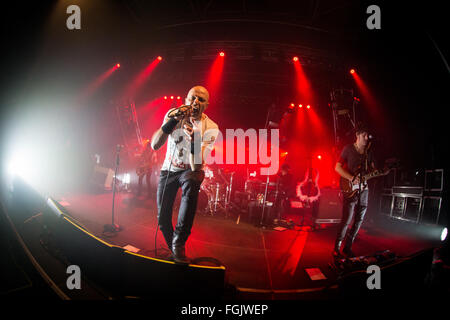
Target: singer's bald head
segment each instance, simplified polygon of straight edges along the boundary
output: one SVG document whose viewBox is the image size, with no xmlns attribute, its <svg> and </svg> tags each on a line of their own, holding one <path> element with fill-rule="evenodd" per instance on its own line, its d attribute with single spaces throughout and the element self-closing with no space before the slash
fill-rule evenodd
<svg viewBox="0 0 450 320">
<path fill-rule="evenodd" d="M 197 94 L 201 93 L 200 94 L 204 95 L 209 102 L 209 94 L 208 90 L 205 87 L 198 85 L 193 87 L 189 90 L 187 97 L 188 98 L 193 95 Z"/>
<path fill-rule="evenodd" d="M 205 87 L 197 85 L 197 86 L 192 87 L 189 91 L 185 102 L 187 105 L 192 105 L 194 111 L 192 115 L 195 118 L 200 119 L 203 112 L 207 107 L 209 103 L 209 93 L 207 89 Z"/>
</svg>

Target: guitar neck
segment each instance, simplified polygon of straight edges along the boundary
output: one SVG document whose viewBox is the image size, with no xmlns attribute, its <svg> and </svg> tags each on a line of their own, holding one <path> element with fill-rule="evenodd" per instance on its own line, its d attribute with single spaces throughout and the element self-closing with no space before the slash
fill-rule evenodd
<svg viewBox="0 0 450 320">
<path fill-rule="evenodd" d="M 378 170 L 374 171 L 363 176 L 363 179 L 367 181 L 368 180 L 372 178 L 384 175 L 385 173 Z"/>
</svg>

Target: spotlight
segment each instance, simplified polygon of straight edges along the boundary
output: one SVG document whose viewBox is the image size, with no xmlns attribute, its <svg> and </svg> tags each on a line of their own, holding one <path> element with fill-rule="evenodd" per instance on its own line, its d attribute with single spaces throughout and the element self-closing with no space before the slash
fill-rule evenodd
<svg viewBox="0 0 450 320">
<path fill-rule="evenodd" d="M 443 229 L 440 236 L 441 241 L 445 241 L 446 238 L 448 233 L 448 229 L 446 227 L 444 228 Z"/>
<path fill-rule="evenodd" d="M 321 157 L 323 156 L 319 155 L 316 157 L 320 160 L 323 158 Z"/>
<path fill-rule="evenodd" d="M 161 58 L 163 57 L 159 56 L 156 58 L 160 61 L 163 59 Z"/>
<path fill-rule="evenodd" d="M 226 56 L 224 55 L 226 54 L 222 51 L 218 54 L 222 57 Z"/>
<path fill-rule="evenodd" d="M 164 96 L 164 99 L 167 100 L 169 98 L 166 96 Z"/>
<path fill-rule="evenodd" d="M 354 74 L 355 72 L 354 68 L 353 70 L 352 68 L 350 71 L 351 74 Z"/>
<path fill-rule="evenodd" d="M 294 56 L 293 59 L 294 62 L 296 62 L 300 59 L 296 56 Z"/>
<path fill-rule="evenodd" d="M 291 103 L 290 106 L 293 107 L 296 105 L 293 103 Z"/>
<path fill-rule="evenodd" d="M 173 100 L 174 98 L 174 96 L 169 96 L 171 97 L 169 98 Z"/>
<path fill-rule="evenodd" d="M 116 65 L 117 68 L 120 68 L 120 64 L 118 62 Z"/>
<path fill-rule="evenodd" d="M 181 98 L 181 96 L 177 96 L 177 100 L 180 100 Z"/>
<path fill-rule="evenodd" d="M 310 109 L 312 107 L 309 105 L 307 105 L 307 109 Z"/>
<path fill-rule="evenodd" d="M 299 104 L 299 108 L 302 108 L 304 106 L 301 104 Z"/>
</svg>

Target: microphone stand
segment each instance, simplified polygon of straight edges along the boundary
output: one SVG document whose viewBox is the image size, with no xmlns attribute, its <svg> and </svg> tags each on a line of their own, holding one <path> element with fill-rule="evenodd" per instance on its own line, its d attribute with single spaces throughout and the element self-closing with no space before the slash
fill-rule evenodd
<svg viewBox="0 0 450 320">
<path fill-rule="evenodd" d="M 119 156 L 121 148 L 121 146 L 117 144 L 116 151 L 116 161 L 115 172 L 113 181 L 113 185 L 112 190 L 113 188 L 112 207 L 112 222 L 113 223 L 104 225 L 104 232 L 110 232 L 115 233 L 123 230 L 123 228 L 114 222 L 114 210 L 115 198 L 116 182 L 118 169 L 120 161 L 120 156 Z"/>
</svg>

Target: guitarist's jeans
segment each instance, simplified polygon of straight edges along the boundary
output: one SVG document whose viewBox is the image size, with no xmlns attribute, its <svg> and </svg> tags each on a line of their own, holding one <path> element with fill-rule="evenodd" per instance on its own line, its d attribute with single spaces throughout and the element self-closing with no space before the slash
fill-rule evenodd
<svg viewBox="0 0 450 320">
<path fill-rule="evenodd" d="M 349 199 L 344 199 L 343 204 L 342 221 L 340 225 L 338 230 L 336 242 L 336 246 L 340 246 L 346 235 L 346 234 L 354 216 L 354 222 L 347 236 L 346 244 L 344 245 L 348 248 L 351 248 L 352 245 L 362 224 L 367 210 L 368 202 L 368 191 L 366 188 L 361 194 L 360 200 L 360 204 L 358 206 L 358 194 Z"/>
<path fill-rule="evenodd" d="M 151 170 L 145 173 L 140 175 L 138 181 L 138 189 L 137 194 L 140 195 L 142 189 L 142 185 L 144 176 L 145 175 L 146 184 L 147 188 L 148 195 L 150 195 L 151 189 L 150 190 L 151 184 L 150 186 L 151 174 L 152 174 Z"/>
<path fill-rule="evenodd" d="M 197 206 L 198 197 L 201 184 L 204 178 L 204 171 L 192 171 L 189 169 L 178 172 L 161 171 L 157 192 L 158 221 L 160 229 L 170 250 L 174 247 L 183 247 L 191 231 Z M 174 231 L 172 221 L 173 205 L 179 188 L 182 189 L 181 203 L 179 208 L 177 224 Z M 163 195 L 164 186 L 167 179 L 167 184 Z"/>
</svg>

